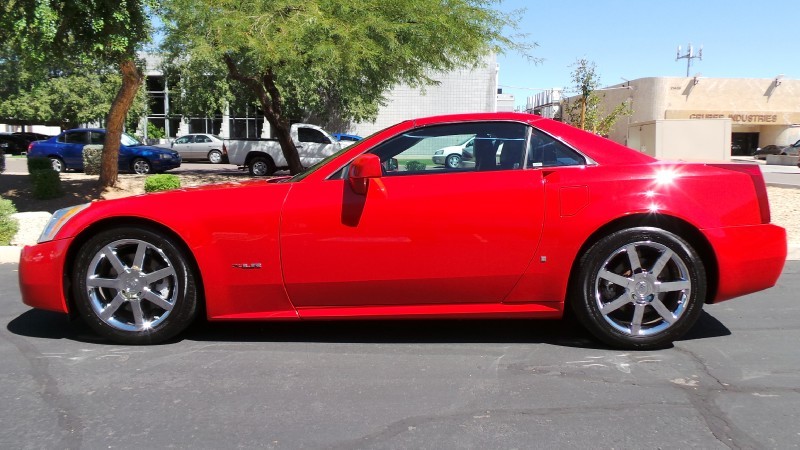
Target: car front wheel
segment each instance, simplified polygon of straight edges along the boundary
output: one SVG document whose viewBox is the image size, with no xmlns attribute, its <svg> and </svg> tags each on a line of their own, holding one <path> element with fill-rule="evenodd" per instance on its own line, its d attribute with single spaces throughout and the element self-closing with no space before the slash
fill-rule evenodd
<svg viewBox="0 0 800 450">
<path fill-rule="evenodd" d="M 579 261 L 577 283 L 573 291 L 579 294 L 572 301 L 572 307 L 578 319 L 595 337 L 614 347 L 629 349 L 652 349 L 667 346 L 687 332 L 699 318 L 707 291 L 705 270 L 701 258 L 688 242 L 668 231 L 654 228 L 634 228 L 616 232 L 601 239 L 590 248 Z"/>
<path fill-rule="evenodd" d="M 124 344 L 151 344 L 161 342 L 174 336 L 186 328 L 195 317 L 197 310 L 196 278 L 184 253 L 172 241 L 149 229 L 127 227 L 100 232 L 83 245 L 78 252 L 72 280 L 74 299 L 80 315 L 95 331 L 116 342 Z"/>
<path fill-rule="evenodd" d="M 445 165 L 448 168 L 457 168 L 460 166 L 461 160 L 462 159 L 460 155 L 455 154 L 451 154 L 446 158 Z"/>
<path fill-rule="evenodd" d="M 136 158 L 132 164 L 132 169 L 134 173 L 139 174 L 148 174 L 152 171 L 150 163 L 146 159 L 142 158 Z"/>
</svg>

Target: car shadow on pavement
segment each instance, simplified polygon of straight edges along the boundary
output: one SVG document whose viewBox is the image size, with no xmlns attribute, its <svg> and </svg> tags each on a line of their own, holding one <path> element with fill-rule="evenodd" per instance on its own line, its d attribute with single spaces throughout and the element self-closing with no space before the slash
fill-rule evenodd
<svg viewBox="0 0 800 450">
<path fill-rule="evenodd" d="M 205 320 L 198 320 L 178 337 L 165 343 L 167 345 L 182 341 L 211 342 L 291 342 L 400 344 L 479 343 L 525 343 L 597 349 L 607 349 L 572 319 L 563 320 L 487 319 L 455 320 L 387 320 L 288 322 L 209 322 Z M 38 310 L 29 310 L 10 321 L 7 330 L 17 335 L 45 339 L 67 339 L 86 343 L 113 344 L 96 334 L 79 320 L 70 320 L 63 314 Z M 703 312 L 696 325 L 680 341 L 687 341 L 731 335 L 731 331 L 710 314 Z"/>
</svg>

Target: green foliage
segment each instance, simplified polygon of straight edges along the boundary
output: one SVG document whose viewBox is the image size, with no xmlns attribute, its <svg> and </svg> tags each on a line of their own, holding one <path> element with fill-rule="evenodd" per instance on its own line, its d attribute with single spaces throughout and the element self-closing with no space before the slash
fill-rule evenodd
<svg viewBox="0 0 800 450">
<path fill-rule="evenodd" d="M 9 245 L 12 238 L 14 237 L 18 230 L 18 224 L 16 220 L 10 217 L 10 215 L 16 213 L 17 211 L 13 204 L 10 200 L 0 198 L 0 246 Z"/>
<path fill-rule="evenodd" d="M 52 170 L 52 164 L 49 158 L 42 157 L 35 157 L 31 158 L 27 158 L 27 164 L 28 172 L 31 173 L 44 170 Z"/>
<path fill-rule="evenodd" d="M 35 199 L 47 199 L 56 198 L 62 196 L 63 192 L 59 173 L 51 169 L 47 170 L 42 170 L 31 172 L 29 176 L 33 186 L 32 194 Z"/>
<path fill-rule="evenodd" d="M 402 83 L 418 86 L 432 84 L 431 73 L 479 65 L 484 55 L 508 49 L 526 51 L 532 46 L 504 35 L 502 30 L 515 29 L 517 16 L 491 9 L 496 0 L 450 0 L 446 2 L 427 2 L 416 0 L 310 0 L 303 2 L 292 0 L 164 0 L 165 37 L 163 49 L 172 86 L 179 92 L 177 112 L 187 115 L 210 115 L 229 100 L 235 110 L 244 104 L 258 104 L 273 127 L 288 126 L 290 120 L 314 118 L 318 124 L 332 120 L 359 121 L 374 119 L 388 89 Z"/>
<path fill-rule="evenodd" d="M 147 121 L 147 139 L 162 139 L 166 137 L 166 134 L 164 129 L 153 124 Z"/>
<path fill-rule="evenodd" d="M 82 152 L 84 173 L 88 175 L 99 175 L 101 170 L 103 145 L 85 145 Z"/>
<path fill-rule="evenodd" d="M 426 164 L 421 162 L 417 160 L 410 160 L 412 161 L 408 161 L 405 165 L 407 171 L 421 171 L 425 170 L 426 166 Z"/>
<path fill-rule="evenodd" d="M 145 192 L 154 192 L 167 190 L 178 189 L 181 187 L 180 179 L 178 176 L 170 174 L 157 174 L 157 175 L 146 176 L 144 186 Z"/>
<path fill-rule="evenodd" d="M 630 104 L 625 102 L 615 106 L 609 112 L 604 106 L 605 94 L 598 94 L 597 90 L 600 85 L 600 79 L 596 72 L 596 63 L 581 58 L 572 66 L 576 69 L 571 73 L 575 91 L 580 92 L 578 96 L 564 102 L 563 109 L 567 115 L 567 120 L 570 124 L 603 136 L 607 136 L 621 117 L 632 115 L 632 110 Z M 581 117 L 584 101 L 583 122 Z"/>
</svg>

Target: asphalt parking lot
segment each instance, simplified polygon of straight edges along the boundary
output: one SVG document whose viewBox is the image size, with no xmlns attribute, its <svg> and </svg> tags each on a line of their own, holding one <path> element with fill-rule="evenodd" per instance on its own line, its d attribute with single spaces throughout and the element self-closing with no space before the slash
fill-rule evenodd
<svg viewBox="0 0 800 450">
<path fill-rule="evenodd" d="M 800 262 L 790 260 L 776 288 L 709 307 L 691 334 L 671 348 L 653 352 L 621 352 L 600 347 L 578 328 L 558 321 L 420 321 L 317 323 L 199 323 L 172 344 L 145 347 L 128 347 L 105 343 L 83 326 L 68 323 L 61 315 L 31 309 L 20 303 L 15 264 L 0 264 L 0 404 L 0 448 L 483 448 L 796 448 L 800 443 L 800 305 L 798 299 Z"/>
</svg>

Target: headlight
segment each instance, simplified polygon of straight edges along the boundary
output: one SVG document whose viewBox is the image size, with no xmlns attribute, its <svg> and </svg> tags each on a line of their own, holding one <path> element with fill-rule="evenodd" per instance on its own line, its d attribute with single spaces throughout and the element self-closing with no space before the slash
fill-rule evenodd
<svg viewBox="0 0 800 450">
<path fill-rule="evenodd" d="M 443 154 L 443 150 L 439 150 L 435 151 L 434 155 L 441 155 Z"/>
<path fill-rule="evenodd" d="M 159 158 L 162 159 L 172 159 L 172 155 L 168 154 L 162 154 L 164 153 L 160 154 L 159 153 Z"/>
<path fill-rule="evenodd" d="M 51 241 L 61 228 L 76 214 L 90 206 L 90 203 L 82 204 L 57 210 L 52 216 L 44 229 L 37 242 L 40 243 Z"/>
</svg>

